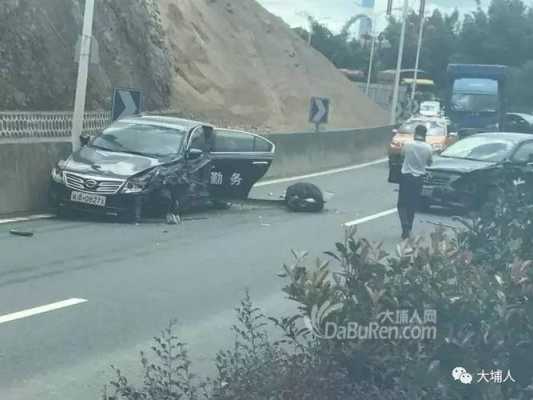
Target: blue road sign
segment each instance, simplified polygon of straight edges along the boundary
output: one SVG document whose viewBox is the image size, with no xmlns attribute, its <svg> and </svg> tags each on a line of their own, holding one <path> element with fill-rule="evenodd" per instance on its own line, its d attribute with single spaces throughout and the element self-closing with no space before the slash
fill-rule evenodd
<svg viewBox="0 0 533 400">
<path fill-rule="evenodd" d="M 313 97 L 311 100 L 310 115 L 309 122 L 316 124 L 315 125 L 328 123 L 329 116 L 330 100 L 327 98 Z"/>
<path fill-rule="evenodd" d="M 112 117 L 112 121 L 115 121 L 125 117 L 142 113 L 143 109 L 143 92 L 135 89 L 115 88 L 113 92 Z"/>
</svg>

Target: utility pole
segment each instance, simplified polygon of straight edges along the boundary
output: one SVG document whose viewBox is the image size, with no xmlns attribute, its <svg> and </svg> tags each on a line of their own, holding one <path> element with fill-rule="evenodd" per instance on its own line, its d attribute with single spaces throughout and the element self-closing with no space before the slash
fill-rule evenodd
<svg viewBox="0 0 533 400">
<path fill-rule="evenodd" d="M 424 14 L 425 16 L 425 0 L 420 0 L 421 3 L 420 8 L 420 22 L 417 49 L 415 67 L 414 75 L 412 84 L 411 99 L 411 103 L 413 103 L 415 96 L 417 83 L 418 73 L 420 58 L 421 50 L 423 35 L 425 19 Z"/>
<path fill-rule="evenodd" d="M 85 7 L 80 52 L 75 100 L 74 111 L 71 134 L 73 151 L 79 150 L 80 144 L 80 137 L 82 132 L 85 109 L 88 72 L 89 68 L 92 33 L 94 10 L 94 4 L 95 0 L 85 0 Z"/>
<path fill-rule="evenodd" d="M 396 113 L 398 105 L 399 91 L 401 70 L 403 58 L 404 45 L 408 10 L 408 0 L 404 0 L 403 9 L 403 19 L 400 38 L 398 54 L 396 70 L 394 87 L 392 105 L 390 115 L 390 125 L 396 125 Z"/>
<path fill-rule="evenodd" d="M 376 35 L 376 20 L 377 20 L 375 11 L 373 8 L 372 29 L 372 33 L 371 48 L 369 64 L 367 80 L 366 90 L 365 92 L 368 97 L 369 95 L 372 72 L 373 68 L 374 56 L 375 49 Z"/>
<path fill-rule="evenodd" d="M 308 42 L 308 46 L 311 47 L 312 45 L 312 39 L 314 31 L 314 22 L 315 22 L 313 18 L 310 14 L 306 14 L 308 21 L 309 25 Z"/>
</svg>

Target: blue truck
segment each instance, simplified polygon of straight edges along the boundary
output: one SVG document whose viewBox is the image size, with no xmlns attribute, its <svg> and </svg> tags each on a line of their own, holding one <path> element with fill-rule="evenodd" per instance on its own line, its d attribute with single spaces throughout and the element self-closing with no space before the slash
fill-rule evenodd
<svg viewBox="0 0 533 400">
<path fill-rule="evenodd" d="M 506 112 L 504 94 L 508 67 L 500 65 L 452 64 L 447 69 L 448 80 L 447 101 L 447 115 L 451 123 L 451 132 L 457 132 L 460 138 L 476 133 L 502 130 L 504 125 L 504 119 Z"/>
</svg>

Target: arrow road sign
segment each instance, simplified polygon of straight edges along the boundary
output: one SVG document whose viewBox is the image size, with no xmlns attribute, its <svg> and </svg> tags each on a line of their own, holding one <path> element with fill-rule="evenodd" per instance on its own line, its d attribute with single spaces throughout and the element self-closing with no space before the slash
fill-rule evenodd
<svg viewBox="0 0 533 400">
<path fill-rule="evenodd" d="M 143 110 L 143 95 L 142 91 L 134 89 L 129 89 L 115 88 L 113 94 L 112 117 L 113 122 L 114 121 L 128 116 L 140 114 Z"/>
<path fill-rule="evenodd" d="M 330 100 L 326 98 L 313 97 L 311 100 L 310 117 L 309 121 L 315 124 L 319 124 L 328 123 Z"/>
</svg>

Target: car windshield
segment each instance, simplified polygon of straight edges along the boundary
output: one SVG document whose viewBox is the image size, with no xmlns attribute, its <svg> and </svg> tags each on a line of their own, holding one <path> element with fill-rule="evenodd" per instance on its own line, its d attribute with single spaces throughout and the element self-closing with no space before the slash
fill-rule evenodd
<svg viewBox="0 0 533 400">
<path fill-rule="evenodd" d="M 420 107 L 420 111 L 423 112 L 429 112 L 433 113 L 438 114 L 440 110 L 440 106 L 439 103 L 422 103 Z"/>
<path fill-rule="evenodd" d="M 414 134 L 417 126 L 422 125 L 426 127 L 428 136 L 442 136 L 446 135 L 446 128 L 444 122 L 439 121 L 417 120 L 411 120 L 402 125 L 400 129 L 400 133 L 405 134 Z"/>
<path fill-rule="evenodd" d="M 100 149 L 114 151 L 151 156 L 163 157 L 175 154 L 178 152 L 186 132 L 178 129 L 144 124 L 135 123 L 117 122 L 105 130 L 102 134 L 95 138 L 91 145 Z"/>
<path fill-rule="evenodd" d="M 469 94 L 457 93 L 452 96 L 451 103 L 451 107 L 452 111 L 469 112 L 496 112 L 498 109 L 498 96 L 491 94 Z"/>
<path fill-rule="evenodd" d="M 533 125 L 533 115 L 527 114 L 519 114 L 519 117 L 523 119 L 530 124 Z"/>
<path fill-rule="evenodd" d="M 444 157 L 466 159 L 478 161 L 495 162 L 501 162 L 508 156 L 514 146 L 514 142 L 503 139 L 492 139 L 485 136 L 477 136 L 464 139 L 451 146 L 441 154 Z"/>
</svg>

